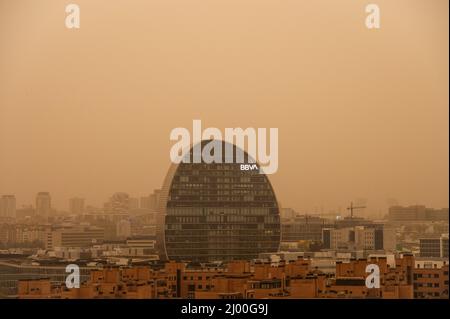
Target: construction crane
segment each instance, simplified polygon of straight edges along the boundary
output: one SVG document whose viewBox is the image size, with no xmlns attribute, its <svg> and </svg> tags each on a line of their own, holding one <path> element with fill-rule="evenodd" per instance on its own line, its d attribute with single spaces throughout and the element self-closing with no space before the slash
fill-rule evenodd
<svg viewBox="0 0 450 319">
<path fill-rule="evenodd" d="M 352 220 L 353 218 L 353 210 L 366 208 L 366 206 L 353 206 L 353 202 L 352 201 L 350 207 L 347 207 L 347 210 L 350 210 L 350 216 Z"/>
</svg>

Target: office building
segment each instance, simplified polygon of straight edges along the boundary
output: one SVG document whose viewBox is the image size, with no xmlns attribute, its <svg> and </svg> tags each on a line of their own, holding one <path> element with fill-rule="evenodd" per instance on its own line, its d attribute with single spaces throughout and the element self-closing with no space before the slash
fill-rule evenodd
<svg viewBox="0 0 450 319">
<path fill-rule="evenodd" d="M 414 206 L 403 207 L 401 206 L 394 206 L 389 208 L 389 213 L 388 217 L 390 221 L 396 222 L 415 221 L 432 221 L 447 220 L 448 222 L 449 216 L 449 212 L 448 208 L 436 209 L 428 208 L 419 204 Z"/>
<path fill-rule="evenodd" d="M 79 226 L 75 227 L 61 228 L 48 231 L 45 238 L 45 249 L 53 249 L 57 247 L 88 247 L 97 244 L 102 243 L 105 237 L 105 233 L 103 228 L 96 227 L 90 226 Z"/>
<path fill-rule="evenodd" d="M 16 216 L 16 199 L 14 195 L 3 195 L 0 199 L 0 219 L 1 217 L 10 218 L 15 218 Z"/>
<path fill-rule="evenodd" d="M 37 194 L 36 201 L 36 215 L 44 218 L 48 218 L 50 216 L 51 212 L 51 197 L 49 193 L 47 192 L 40 192 Z"/>
<path fill-rule="evenodd" d="M 350 241 L 355 241 L 351 238 L 352 232 L 352 228 L 343 228 L 339 229 L 331 228 L 324 228 L 322 235 L 322 240 L 325 249 L 331 249 L 336 250 L 340 248 L 348 249 L 347 245 L 348 245 Z"/>
<path fill-rule="evenodd" d="M 70 214 L 79 215 L 84 214 L 85 202 L 83 198 L 71 198 L 69 201 L 69 210 Z"/>
<path fill-rule="evenodd" d="M 147 209 L 152 211 L 156 211 L 157 210 L 159 206 L 159 202 L 161 191 L 162 190 L 156 189 L 153 193 L 148 196 L 141 197 L 140 202 L 140 208 Z"/>
<path fill-rule="evenodd" d="M 282 233 L 281 242 L 293 242 L 303 240 L 318 241 L 322 241 L 322 229 L 327 228 L 333 227 L 333 225 L 330 221 L 317 216 L 305 215 L 299 215 L 289 218 L 285 218 L 281 220 L 281 235 Z"/>
<path fill-rule="evenodd" d="M 183 162 L 170 168 L 160 195 L 160 210 L 157 220 L 157 237 L 158 249 L 161 259 L 201 261 L 248 259 L 256 258 L 259 253 L 277 251 L 280 243 L 280 229 L 279 206 L 273 189 L 266 175 L 256 170 L 243 171 L 235 160 L 225 159 L 225 154 L 222 154 L 222 163 L 187 163 Z M 238 147 L 219 141 L 214 141 L 222 144 L 222 149 L 231 145 L 234 155 Z M 186 155 L 192 157 L 193 149 Z M 249 162 L 247 153 L 244 162 Z M 207 142 L 203 141 L 202 146 Z"/>
<path fill-rule="evenodd" d="M 395 230 L 380 224 L 373 224 L 370 226 L 359 226 L 343 228 L 324 228 L 322 231 L 322 240 L 324 248 L 326 249 L 341 250 L 339 249 L 348 250 L 377 250 L 394 251 L 396 246 L 396 241 Z"/>
<path fill-rule="evenodd" d="M 443 234 L 438 238 L 422 238 L 419 240 L 420 246 L 420 257 L 435 257 L 448 258 L 449 254 L 449 234 Z"/>
<path fill-rule="evenodd" d="M 118 221 L 117 224 L 117 229 L 116 234 L 118 238 L 125 238 L 130 237 L 132 232 L 131 227 L 131 223 L 129 220 L 125 219 Z"/>
<path fill-rule="evenodd" d="M 104 207 L 106 212 L 110 214 L 124 214 L 129 213 L 130 205 L 130 195 L 124 192 L 116 192 L 110 197 L 109 201 L 105 203 Z"/>
</svg>

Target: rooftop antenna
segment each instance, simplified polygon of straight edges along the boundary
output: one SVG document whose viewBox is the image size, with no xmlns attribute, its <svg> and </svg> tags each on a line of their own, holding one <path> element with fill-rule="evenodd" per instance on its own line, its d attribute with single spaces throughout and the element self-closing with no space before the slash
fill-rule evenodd
<svg viewBox="0 0 450 319">
<path fill-rule="evenodd" d="M 347 207 L 347 210 L 350 210 L 350 216 L 352 220 L 353 218 L 353 210 L 366 208 L 366 206 L 353 206 L 353 202 L 352 201 L 350 207 Z"/>
</svg>

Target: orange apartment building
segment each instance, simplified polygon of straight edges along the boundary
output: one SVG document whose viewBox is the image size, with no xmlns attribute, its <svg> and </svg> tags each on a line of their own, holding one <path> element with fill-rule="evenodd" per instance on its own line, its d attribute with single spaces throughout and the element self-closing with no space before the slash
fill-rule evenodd
<svg viewBox="0 0 450 319">
<path fill-rule="evenodd" d="M 291 298 L 393 298 L 448 298 L 448 265 L 438 269 L 415 269 L 413 255 L 404 255 L 395 259 L 395 267 L 390 267 L 384 257 L 354 260 L 348 263 L 336 262 L 336 275 L 325 274 L 311 267 L 311 261 L 303 258 L 287 263 L 282 262 L 275 266 L 268 263 L 257 263 L 253 265 L 246 261 L 235 261 L 228 264 L 226 269 L 218 268 L 188 269 L 184 263 L 168 262 L 162 270 L 156 271 L 144 266 L 129 268 L 108 268 L 92 271 L 89 280 L 81 285 L 80 289 L 67 289 L 63 286 L 53 286 L 48 279 L 19 281 L 18 298 L 130 298 L 134 299 L 163 298 L 230 299 Z M 380 269 L 380 288 L 367 288 L 365 284 L 366 265 L 376 263 Z"/>
<path fill-rule="evenodd" d="M 447 264 L 439 268 L 415 268 L 413 276 L 413 280 L 414 298 L 418 299 L 435 298 L 448 298 L 449 296 L 448 292 L 449 284 L 449 265 Z"/>
</svg>

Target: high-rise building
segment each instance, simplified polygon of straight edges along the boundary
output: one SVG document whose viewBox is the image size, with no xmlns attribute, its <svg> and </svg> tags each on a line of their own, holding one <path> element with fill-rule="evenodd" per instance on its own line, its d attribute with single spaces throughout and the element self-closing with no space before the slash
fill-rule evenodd
<svg viewBox="0 0 450 319">
<path fill-rule="evenodd" d="M 401 206 L 394 206 L 389 208 L 389 220 L 398 222 L 405 221 L 414 221 L 427 220 L 431 221 L 444 220 L 448 221 L 449 217 L 449 212 L 448 208 L 438 209 L 428 208 L 419 204 L 414 206 L 403 207 Z"/>
<path fill-rule="evenodd" d="M 108 213 L 115 214 L 119 214 L 128 213 L 130 208 L 129 198 L 130 200 L 130 198 L 128 194 L 123 192 L 118 192 L 113 194 L 107 203 L 105 203 L 105 209 Z"/>
<path fill-rule="evenodd" d="M 150 195 L 152 204 L 153 204 L 155 208 L 159 207 L 161 196 L 161 192 L 163 192 L 159 189 L 155 189 L 153 193 L 153 194 Z"/>
<path fill-rule="evenodd" d="M 117 232 L 116 230 L 117 237 L 122 238 L 126 238 L 131 236 L 131 223 L 129 220 L 125 219 L 118 221 L 117 224 Z"/>
<path fill-rule="evenodd" d="M 140 208 L 147 209 L 154 211 L 156 211 L 158 207 L 159 203 L 160 193 L 161 195 L 161 190 L 157 189 L 158 190 L 154 190 L 154 192 L 148 196 L 144 197 L 141 197 L 140 202 Z"/>
<path fill-rule="evenodd" d="M 443 234 L 438 238 L 422 238 L 419 240 L 420 250 L 420 257 L 435 257 L 448 258 L 449 254 L 449 234 Z"/>
<path fill-rule="evenodd" d="M 146 209 L 153 210 L 151 211 L 155 211 L 158 209 L 160 194 L 161 196 L 161 190 L 159 189 L 155 189 L 152 194 L 148 195 L 150 196 L 141 197 L 140 207 Z"/>
<path fill-rule="evenodd" d="M 50 192 L 40 192 L 37 194 L 36 201 L 36 214 L 39 216 L 46 218 L 50 216 L 51 210 L 51 197 L 49 193 Z"/>
<path fill-rule="evenodd" d="M 375 249 L 377 250 L 394 251 L 396 248 L 397 243 L 396 234 L 395 228 L 389 227 L 385 226 L 387 225 L 383 225 L 380 227 L 376 227 L 375 230 Z"/>
<path fill-rule="evenodd" d="M 144 196 L 140 198 L 140 202 L 139 207 L 142 209 L 151 209 L 151 205 L 150 196 Z"/>
<path fill-rule="evenodd" d="M 16 200 L 14 195 L 3 195 L 0 199 L 0 217 L 13 218 L 17 217 L 16 216 Z"/>
<path fill-rule="evenodd" d="M 220 141 L 213 141 L 224 149 L 231 146 L 234 155 L 231 161 L 222 154 L 222 163 L 201 163 L 183 162 L 171 167 L 166 177 L 160 196 L 160 209 L 157 219 L 157 242 L 160 259 L 202 261 L 245 259 L 257 258 L 259 253 L 278 251 L 280 242 L 280 227 L 279 206 L 273 189 L 266 175 L 256 170 L 241 170 L 241 163 L 236 163 L 236 146 Z M 244 162 L 249 163 L 249 156 L 245 153 Z M 187 155 L 193 157 L 193 148 Z M 202 149 L 208 141 L 202 141 Z"/>
<path fill-rule="evenodd" d="M 71 198 L 69 201 L 69 211 L 71 214 L 80 215 L 84 213 L 85 201 L 83 198 Z"/>
<path fill-rule="evenodd" d="M 322 237 L 323 247 L 326 249 L 331 249 L 332 243 L 332 233 L 333 229 L 331 228 L 324 228 L 322 231 Z"/>
</svg>

